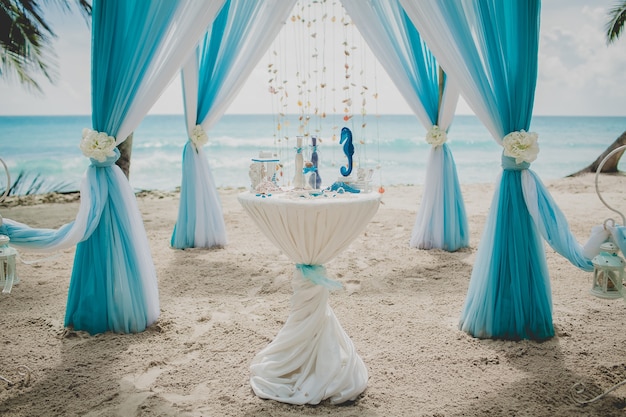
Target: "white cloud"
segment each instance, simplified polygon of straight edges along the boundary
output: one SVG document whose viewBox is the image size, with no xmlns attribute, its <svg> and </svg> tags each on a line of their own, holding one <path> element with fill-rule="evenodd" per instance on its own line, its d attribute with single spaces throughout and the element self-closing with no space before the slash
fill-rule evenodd
<svg viewBox="0 0 626 417">
<path fill-rule="evenodd" d="M 606 46 L 604 30 L 608 10 L 613 4 L 614 0 L 597 0 L 592 7 L 585 0 L 547 0 L 542 5 L 538 77 L 534 114 L 553 115 L 624 115 L 626 110 L 626 51 L 626 36 L 610 46 Z M 55 86 L 43 81 L 45 97 L 36 96 L 27 92 L 13 81 L 0 80 L 0 115 L 25 114 L 89 114 L 91 110 L 90 89 L 90 33 L 81 16 L 75 15 L 65 16 L 57 12 L 49 16 L 59 36 L 55 43 L 61 78 Z M 227 113 L 266 113 L 271 106 L 268 88 L 266 66 L 269 60 L 264 57 L 250 77 L 229 109 Z M 379 92 L 378 113 L 410 113 L 408 106 L 382 68 L 377 66 L 377 82 Z M 180 80 L 176 78 L 152 109 L 150 113 L 182 113 L 182 94 L 180 90 Z M 457 113 L 468 114 L 472 110 L 462 101 L 457 108 Z M 370 99 L 369 114 L 374 113 L 373 100 Z M 371 87 L 375 81 L 367 81 Z"/>
<path fill-rule="evenodd" d="M 626 73 L 622 70 L 626 64 L 626 40 L 622 39 L 612 46 L 606 46 L 604 28 L 610 3 L 603 0 L 601 7 L 589 7 L 578 1 L 573 1 L 559 8 L 546 8 L 552 2 L 544 2 L 544 11 L 542 15 L 537 89 L 535 107 L 535 114 L 567 115 L 623 115 L 626 107 L 626 92 L 622 86 L 626 85 Z"/>
</svg>

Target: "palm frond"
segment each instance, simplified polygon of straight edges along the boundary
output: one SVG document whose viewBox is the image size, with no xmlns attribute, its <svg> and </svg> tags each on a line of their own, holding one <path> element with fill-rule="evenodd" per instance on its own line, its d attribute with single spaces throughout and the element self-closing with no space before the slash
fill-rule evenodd
<svg viewBox="0 0 626 417">
<path fill-rule="evenodd" d="M 24 57 L 16 52 L 6 51 L 0 60 L 0 76 L 4 76 L 9 79 L 16 77 L 18 82 L 34 93 L 39 94 L 43 93 L 40 85 L 34 77 L 34 73 L 40 72 L 50 79 L 56 78 L 56 72 L 55 68 L 49 68 L 45 61 L 39 60 L 35 63 L 29 61 Z M 40 68 L 38 72 L 36 68 Z M 35 64 L 37 67 L 33 68 Z"/>
<path fill-rule="evenodd" d="M 36 75 L 42 75 L 49 81 L 54 83 L 58 76 L 56 58 L 51 42 L 56 36 L 51 26 L 46 22 L 42 11 L 41 4 L 52 3 L 63 11 L 68 12 L 72 10 L 72 3 L 65 0 L 0 0 L 0 78 L 9 78 L 16 77 L 20 84 L 40 94 L 42 90 L 35 78 Z M 89 26 L 91 13 L 91 5 L 90 0 L 75 0 L 78 8 Z"/>
<path fill-rule="evenodd" d="M 49 25 L 45 21 L 37 0 L 0 0 L 0 76 L 10 78 L 11 74 L 16 75 L 20 83 L 40 92 L 41 88 L 35 79 L 34 74 L 41 74 L 52 82 L 57 78 L 55 57 L 51 47 L 51 39 L 56 36 Z"/>
<path fill-rule="evenodd" d="M 79 6 L 79 10 L 80 10 L 88 25 L 91 21 L 92 7 L 91 3 L 87 0 L 77 0 Z"/>
<path fill-rule="evenodd" d="M 40 173 L 28 172 L 22 170 L 10 184 L 6 184 L 9 190 L 8 195 L 11 196 L 21 196 L 50 193 L 54 192 L 59 193 L 73 192 L 73 185 L 68 181 L 57 181 L 44 178 Z M 6 191 L 6 187 L 0 189 L 0 196 Z"/>
<path fill-rule="evenodd" d="M 626 23 L 626 1 L 622 1 L 622 2 L 613 6 L 609 11 L 609 20 L 606 25 L 607 44 L 612 44 L 619 38 Z"/>
<path fill-rule="evenodd" d="M 91 22 L 91 17 L 92 9 L 91 0 L 74 0 L 75 5 L 77 6 L 78 10 L 81 14 L 85 20 L 86 24 L 89 26 Z M 73 10 L 72 2 L 65 0 L 41 0 L 45 3 L 52 3 L 62 11 L 67 13 Z"/>
</svg>

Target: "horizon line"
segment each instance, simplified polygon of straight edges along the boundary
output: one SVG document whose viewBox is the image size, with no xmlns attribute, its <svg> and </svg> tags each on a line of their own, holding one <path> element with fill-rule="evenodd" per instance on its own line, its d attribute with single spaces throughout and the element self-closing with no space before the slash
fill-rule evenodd
<svg viewBox="0 0 626 417">
<path fill-rule="evenodd" d="M 0 117 L 65 117 L 88 116 L 93 115 L 90 113 L 77 113 L 75 114 L 0 114 Z M 574 117 L 619 118 L 626 117 L 626 115 L 607 115 L 573 114 L 569 114 L 565 115 L 561 114 L 535 114 L 531 117 Z M 275 113 L 226 113 L 222 116 L 275 116 Z M 417 116 L 412 113 L 379 113 L 378 115 L 368 114 L 367 117 L 396 116 Z M 151 116 L 184 116 L 184 113 L 149 113 L 144 117 Z M 477 117 L 474 113 L 459 113 L 454 116 L 470 116 Z M 328 113 L 326 118 L 333 116 L 343 116 L 343 113 Z M 299 116 L 299 113 L 288 113 L 287 116 Z M 353 117 L 361 116 L 359 115 L 354 115 Z"/>
</svg>

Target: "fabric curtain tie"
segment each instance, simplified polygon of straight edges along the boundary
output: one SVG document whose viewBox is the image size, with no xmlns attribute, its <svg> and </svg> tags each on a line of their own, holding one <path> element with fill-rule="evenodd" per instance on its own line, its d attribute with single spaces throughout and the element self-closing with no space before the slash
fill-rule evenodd
<svg viewBox="0 0 626 417">
<path fill-rule="evenodd" d="M 116 141 L 114 137 L 105 132 L 99 132 L 92 129 L 86 128 L 82 130 L 82 138 L 79 146 L 84 156 L 88 157 L 90 160 L 92 165 L 96 167 L 105 167 L 113 165 L 120 158 L 120 153 L 116 146 L 117 146 Z"/>
<path fill-rule="evenodd" d="M 296 264 L 296 268 L 301 272 L 303 277 L 314 284 L 322 286 L 330 290 L 338 289 L 342 289 L 342 284 L 336 281 L 330 279 L 326 277 L 326 268 L 322 265 Z"/>
<path fill-rule="evenodd" d="M 113 166 L 120 157 L 120 153 L 119 151 L 116 147 L 113 151 L 115 155 L 113 156 L 108 157 L 103 161 L 102 162 L 92 158 L 90 158 L 91 164 L 92 166 L 100 168 Z"/>
<path fill-rule="evenodd" d="M 538 134 L 534 132 L 527 132 L 523 129 L 518 131 L 513 131 L 507 134 L 502 140 L 503 149 L 502 166 L 503 170 L 518 171 L 527 170 L 532 162 L 536 159 L 539 151 L 538 140 Z"/>
<path fill-rule="evenodd" d="M 201 124 L 197 124 L 191 131 L 189 136 L 189 140 L 194 146 L 197 153 L 197 149 L 208 143 L 208 136 L 205 131 Z"/>
<path fill-rule="evenodd" d="M 442 146 L 447 140 L 447 134 L 445 130 L 441 130 L 438 125 L 433 125 L 429 130 L 426 135 L 426 142 L 430 144 L 434 148 L 438 146 Z"/>
<path fill-rule="evenodd" d="M 526 162 L 522 162 L 518 164 L 516 163 L 515 158 L 502 155 L 501 161 L 501 165 L 503 170 L 512 171 L 519 171 L 526 170 L 530 168 L 530 163 Z"/>
</svg>

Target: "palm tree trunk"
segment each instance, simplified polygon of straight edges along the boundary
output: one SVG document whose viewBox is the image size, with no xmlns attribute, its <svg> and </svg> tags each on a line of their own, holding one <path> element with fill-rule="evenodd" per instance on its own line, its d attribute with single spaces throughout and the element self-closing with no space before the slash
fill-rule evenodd
<svg viewBox="0 0 626 417">
<path fill-rule="evenodd" d="M 438 101 L 438 111 L 436 123 L 439 123 L 439 119 L 441 110 L 441 106 L 443 98 L 445 83 L 444 84 L 445 74 L 441 66 L 439 66 L 438 69 L 438 88 L 439 92 Z"/>
<path fill-rule="evenodd" d="M 626 144 L 626 130 L 590 165 L 575 173 L 568 175 L 568 177 L 572 177 L 587 173 L 595 173 L 603 159 L 611 152 L 615 149 Z M 624 150 L 617 152 L 606 161 L 602 168 L 601 172 L 606 173 L 614 173 L 618 172 L 618 166 L 620 159 L 624 152 Z"/>
<path fill-rule="evenodd" d="M 120 153 L 120 157 L 116 163 L 121 169 L 127 178 L 129 178 L 130 164 L 131 159 L 133 136 L 132 132 L 126 139 L 126 140 L 118 145 L 118 149 Z"/>
</svg>

